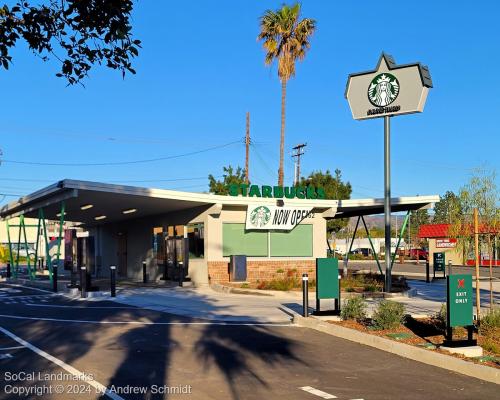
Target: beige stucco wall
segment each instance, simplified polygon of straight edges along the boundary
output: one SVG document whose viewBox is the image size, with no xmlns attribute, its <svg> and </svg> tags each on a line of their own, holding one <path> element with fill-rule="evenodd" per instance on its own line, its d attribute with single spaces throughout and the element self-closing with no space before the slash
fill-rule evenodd
<svg viewBox="0 0 500 400">
<path fill-rule="evenodd" d="M 206 207 L 202 207 L 165 214 L 139 218 L 116 223 L 105 224 L 101 226 L 90 229 L 90 234 L 94 236 L 96 241 L 96 264 L 102 276 L 106 275 L 110 265 L 118 265 L 118 240 L 119 234 L 127 234 L 127 277 L 133 279 L 142 279 L 142 262 L 146 260 L 148 273 L 151 279 L 158 279 L 163 273 L 162 267 L 158 267 L 153 253 L 152 242 L 153 228 L 205 222 L 206 214 Z M 189 259 L 189 276 L 196 285 L 208 284 L 208 275 L 206 259 Z"/>
<path fill-rule="evenodd" d="M 180 211 L 173 213 L 139 218 L 117 223 L 105 224 L 90 230 L 96 241 L 96 266 L 101 272 L 101 276 L 106 276 L 110 265 L 118 265 L 118 233 L 127 233 L 127 277 L 138 280 L 142 278 L 142 260 L 146 261 L 149 275 L 151 279 L 159 279 L 163 272 L 163 268 L 158 266 L 154 257 L 152 246 L 153 227 L 165 227 L 175 225 L 185 225 L 193 223 L 203 223 L 205 231 L 204 244 L 204 259 L 189 259 L 189 278 L 198 286 L 208 284 L 208 262 L 220 262 L 229 263 L 229 257 L 223 257 L 222 240 L 222 226 L 223 222 L 245 223 L 246 215 L 246 206 L 226 206 L 222 207 L 202 207 Z M 315 213 L 314 218 L 303 222 L 304 223 L 313 225 L 313 257 L 249 257 L 248 261 L 261 261 L 314 260 L 319 257 L 326 257 L 326 221 L 320 213 Z"/>
<path fill-rule="evenodd" d="M 223 257 L 222 234 L 222 227 L 223 223 L 245 223 L 246 219 L 246 207 L 234 207 L 224 206 L 219 216 L 207 215 L 206 232 L 206 236 L 210 236 L 206 241 L 205 256 L 208 261 L 225 261 L 229 262 L 229 257 Z M 314 218 L 305 220 L 302 224 L 313 224 L 313 257 L 294 257 L 294 259 L 303 259 L 308 260 L 320 257 L 326 257 L 327 250 L 326 235 L 326 221 L 320 213 L 315 213 Z M 248 261 L 255 260 L 262 260 L 266 259 L 279 260 L 286 260 L 290 257 L 248 257 Z"/>
<path fill-rule="evenodd" d="M 445 252 L 445 261 L 447 266 L 450 260 L 452 261 L 452 265 L 464 265 L 463 260 L 462 253 L 458 247 L 452 248 L 436 248 L 436 239 L 428 239 L 429 251 L 429 262 L 430 266 L 433 266 L 433 254 L 437 252 Z"/>
</svg>

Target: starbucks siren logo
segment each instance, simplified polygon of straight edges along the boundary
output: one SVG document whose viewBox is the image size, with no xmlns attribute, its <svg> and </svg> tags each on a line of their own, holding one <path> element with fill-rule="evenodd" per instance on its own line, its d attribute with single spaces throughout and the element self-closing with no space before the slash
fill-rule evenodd
<svg viewBox="0 0 500 400">
<path fill-rule="evenodd" d="M 266 225 L 269 221 L 271 217 L 271 212 L 268 207 L 263 206 L 259 206 L 251 212 L 250 217 L 250 221 L 253 226 L 258 227 L 262 227 Z"/>
<path fill-rule="evenodd" d="M 378 75 L 372 80 L 368 89 L 368 97 L 370 102 L 375 106 L 384 107 L 392 103 L 397 97 L 399 93 L 399 83 L 396 77 L 391 74 L 383 73 Z"/>
</svg>

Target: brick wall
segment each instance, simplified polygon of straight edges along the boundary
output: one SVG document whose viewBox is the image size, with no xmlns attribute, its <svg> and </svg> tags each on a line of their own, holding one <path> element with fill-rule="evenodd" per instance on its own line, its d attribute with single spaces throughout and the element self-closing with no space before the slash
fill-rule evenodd
<svg viewBox="0 0 500 400">
<path fill-rule="evenodd" d="M 296 269 L 300 277 L 304 273 L 308 273 L 310 279 L 315 279 L 315 260 L 260 260 L 256 261 L 247 261 L 247 281 L 252 282 L 261 281 L 268 281 L 277 278 L 285 277 L 288 270 Z M 208 261 L 208 271 L 210 283 L 225 283 L 229 282 L 229 262 L 221 261 Z M 277 272 L 282 269 L 284 272 Z"/>
</svg>

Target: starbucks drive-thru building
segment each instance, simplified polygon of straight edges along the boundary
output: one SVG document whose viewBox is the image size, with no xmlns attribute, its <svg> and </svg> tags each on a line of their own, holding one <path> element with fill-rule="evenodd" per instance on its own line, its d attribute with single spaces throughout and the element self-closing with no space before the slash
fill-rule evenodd
<svg viewBox="0 0 500 400">
<path fill-rule="evenodd" d="M 187 265 L 186 275 L 197 285 L 230 281 L 229 264 L 231 255 L 247 255 L 247 281 L 271 280 L 278 270 L 297 269 L 298 273 L 314 273 L 316 258 L 327 256 L 326 223 L 328 219 L 383 213 L 383 199 L 338 200 L 325 200 L 321 188 L 285 188 L 265 186 L 232 186 L 228 196 L 126 186 L 74 180 L 63 180 L 11 203 L 0 209 L 0 216 L 3 220 L 18 216 L 65 221 L 65 268 L 69 269 L 76 264 L 84 264 L 94 276 L 108 276 L 109 266 L 116 265 L 118 276 L 134 279 L 142 279 L 142 265 L 144 261 L 150 279 L 159 279 L 167 269 L 167 277 L 174 278 L 179 264 Z M 391 207 L 393 212 L 430 208 L 439 199 L 438 195 L 392 198 Z M 72 243 L 78 243 L 78 249 L 72 254 Z"/>
</svg>

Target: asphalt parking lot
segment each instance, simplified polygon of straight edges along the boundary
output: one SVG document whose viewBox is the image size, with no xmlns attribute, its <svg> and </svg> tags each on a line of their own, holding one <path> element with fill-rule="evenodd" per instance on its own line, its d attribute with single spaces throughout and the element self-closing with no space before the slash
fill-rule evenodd
<svg viewBox="0 0 500 400">
<path fill-rule="evenodd" d="M 498 386 L 448 371 L 415 362 L 384 352 L 307 329 L 285 324 L 230 323 L 190 318 L 118 304 L 110 301 L 79 301 L 29 288 L 0 284 L 0 399 L 26 398 L 33 399 L 152 399 L 175 398 L 198 399 L 319 399 L 323 398 L 354 399 L 498 399 Z"/>
</svg>

